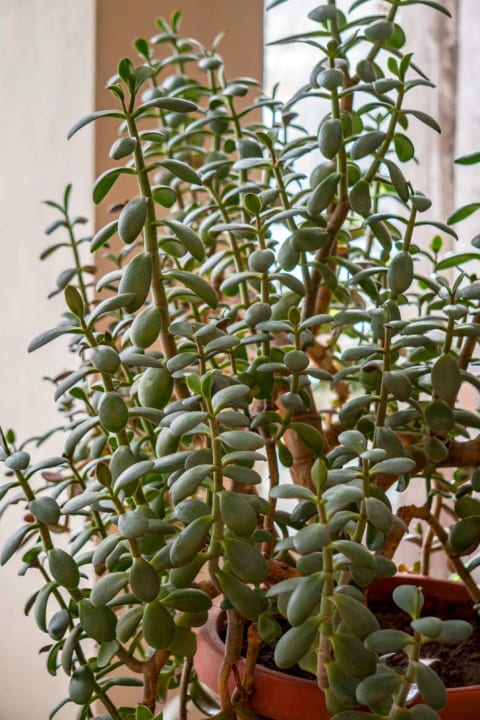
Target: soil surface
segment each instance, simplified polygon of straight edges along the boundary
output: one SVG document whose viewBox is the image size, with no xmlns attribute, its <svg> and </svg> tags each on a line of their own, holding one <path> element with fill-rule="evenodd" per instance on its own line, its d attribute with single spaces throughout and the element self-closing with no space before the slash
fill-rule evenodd
<svg viewBox="0 0 480 720">
<path fill-rule="evenodd" d="M 455 645 L 432 642 L 423 645 L 422 657 L 436 660 L 432 667 L 442 679 L 446 687 L 452 688 L 480 684 L 480 620 L 470 606 L 463 606 L 447 601 L 436 601 L 436 606 L 432 607 L 427 598 L 422 614 L 438 616 L 442 619 L 465 619 L 473 625 L 473 634 L 464 641 Z M 369 607 L 375 614 L 382 626 L 411 632 L 409 616 L 392 603 L 379 604 L 370 602 Z M 258 663 L 270 669 L 278 670 L 274 662 L 274 654 L 275 642 L 262 644 L 258 658 Z M 295 666 L 285 671 L 290 675 L 314 680 L 314 675 Z M 405 659 L 404 653 L 398 653 L 392 660 L 392 664 L 400 666 Z M 277 618 L 285 631 L 289 628 L 287 621 L 282 618 Z M 226 629 L 225 623 L 220 629 L 220 637 L 225 641 Z M 246 654 L 246 636 L 243 651 Z"/>
<path fill-rule="evenodd" d="M 455 645 L 443 643 L 432 642 L 424 644 L 421 657 L 436 660 L 431 666 L 441 678 L 447 688 L 461 687 L 480 684 L 480 619 L 469 605 L 460 606 L 447 600 L 436 601 L 434 608 L 427 599 L 421 615 L 434 615 L 444 620 L 451 619 L 461 619 L 469 621 L 473 628 L 473 633 L 464 641 Z M 377 617 L 382 627 L 392 627 L 411 632 L 409 616 L 393 604 L 389 607 L 379 607 L 369 602 L 370 607 Z M 393 660 L 393 664 L 401 665 L 405 657 L 404 653 L 398 653 Z"/>
</svg>

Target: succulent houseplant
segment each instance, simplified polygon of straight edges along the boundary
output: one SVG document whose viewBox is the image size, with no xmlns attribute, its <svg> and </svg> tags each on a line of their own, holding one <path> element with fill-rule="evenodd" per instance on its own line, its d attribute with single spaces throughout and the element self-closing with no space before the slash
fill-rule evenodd
<svg viewBox="0 0 480 720">
<path fill-rule="evenodd" d="M 32 440 L 18 442 L 12 429 L 0 432 L 6 476 L 0 492 L 4 502 L 26 507 L 24 522 L 2 548 L 1 564 L 20 553 L 24 572 L 38 575 L 38 589 L 26 607 L 47 638 L 47 671 L 70 675 L 69 694 L 51 714 L 70 701 L 79 705 L 79 717 L 146 720 L 156 715 L 168 688 L 180 686 L 180 718 L 191 696 L 202 709 L 207 701 L 195 675 L 196 630 L 205 624 L 212 602 L 222 602 L 228 625 L 225 659 L 220 670 L 218 718 L 254 717 L 248 708 L 259 641 L 276 638 L 275 662 L 282 670 L 296 663 L 316 675 L 331 715 L 349 720 L 371 716 L 400 720 L 432 720 L 445 703 L 445 690 L 432 668 L 421 662 L 423 643 L 432 638 L 454 642 L 471 632 L 466 621 L 419 617 L 423 592 L 414 585 L 397 587 L 393 601 L 412 616 L 409 632 L 381 628 L 363 593 L 375 579 L 396 574 L 395 552 L 405 537 L 422 523 L 420 570 L 428 574 L 431 551 L 440 544 L 476 603 L 480 592 L 470 573 L 477 563 L 470 557 L 480 541 L 479 464 L 478 415 L 458 406 L 460 386 L 478 389 L 474 355 L 478 334 L 480 287 L 468 264 L 479 253 L 445 254 L 441 249 L 454 224 L 477 207 L 465 206 L 445 224 L 429 219 L 430 199 L 411 184 L 402 166 L 416 156 L 409 129 L 422 122 L 438 133 L 436 120 L 411 106 L 412 89 L 432 86 L 410 53 L 398 16 L 422 5 L 447 14 L 442 4 L 427 0 L 386 0 L 380 12 L 376 1 L 357 0 L 348 16 L 332 0 L 310 11 L 311 30 L 280 42 L 308 42 L 317 49 L 317 62 L 288 103 L 262 94 L 252 78 L 229 78 L 215 41 L 211 50 L 180 34 L 180 13 L 158 22 L 158 35 L 134 42 L 140 61 L 122 60 L 109 86 L 114 109 L 91 113 L 71 129 L 70 136 L 92 121 L 118 117 L 119 133 L 110 150 L 112 165 L 94 183 L 93 202 L 103 203 L 119 177 L 133 175 L 139 189 L 92 238 L 81 237 L 83 218 L 72 215 L 69 186 L 61 203 L 48 202 L 56 216 L 46 233 L 62 237 L 42 253 L 71 255 L 56 284 L 68 307 L 56 326 L 33 339 L 30 352 L 64 336 L 72 353 L 72 367 L 52 380 L 62 420 L 59 426 Z M 62 455 L 32 463 L 29 450 L 54 434 L 64 436 Z M 307 97 L 318 102 L 318 133 L 312 136 L 297 121 L 297 109 Z M 116 684 L 138 684 L 138 707 L 117 707 L 112 690 Z M 399 649 L 407 658 L 403 672 L 389 668 L 378 658 Z M 235 674 L 245 626 L 249 626 L 246 677 Z M 416 684 L 425 703 L 407 710 L 408 690 Z M 100 277 L 87 256 L 88 249 L 111 267 Z M 429 242 L 418 245 L 417 228 L 430 229 Z M 409 485 L 415 486 L 415 503 L 401 500 Z M 299 159 L 313 168 L 308 178 L 298 167 Z M 233 675 L 238 685 L 232 696 L 228 683 Z"/>
</svg>

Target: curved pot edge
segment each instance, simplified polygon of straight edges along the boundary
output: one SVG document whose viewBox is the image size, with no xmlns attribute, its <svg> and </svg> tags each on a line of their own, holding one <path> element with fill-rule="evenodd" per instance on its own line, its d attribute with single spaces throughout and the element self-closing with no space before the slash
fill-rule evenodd
<svg viewBox="0 0 480 720">
<path fill-rule="evenodd" d="M 280 671 L 273 670 L 259 665 L 256 671 L 258 681 L 255 692 L 253 706 L 256 711 L 265 715 L 269 713 L 278 720 L 293 720 L 308 717 L 312 720 L 328 720 L 329 716 L 324 705 L 323 694 L 314 681 L 289 675 Z M 222 611 L 217 605 L 210 612 L 209 620 L 199 633 L 197 658 L 199 662 L 197 668 L 200 680 L 206 683 L 212 690 L 217 691 L 217 673 L 218 665 L 214 666 L 208 646 L 213 650 L 213 655 L 220 664 L 223 657 L 224 645 L 218 634 L 218 626 Z M 468 592 L 463 584 L 453 581 L 419 575 L 401 574 L 388 578 L 377 581 L 368 589 L 370 593 L 375 592 L 376 585 L 391 590 L 400 584 L 415 584 L 421 586 L 428 593 L 446 594 L 449 598 L 459 602 L 469 600 Z M 478 720 L 478 708 L 480 704 L 480 685 L 449 688 L 447 708 L 439 713 L 443 720 L 457 720 L 461 716 L 463 720 Z M 290 714 L 287 702 L 275 693 L 281 693 L 282 685 L 285 689 L 287 697 L 294 695 L 294 714 Z M 309 709 L 303 709 L 302 691 L 308 698 L 307 702 Z M 320 714 L 311 716 L 312 704 Z M 266 688 L 271 682 L 274 687 L 273 691 Z M 240 668 L 244 670 L 244 663 L 240 662 Z M 443 592 L 439 591 L 440 586 L 444 588 Z M 471 707 L 473 701 L 475 708 Z"/>
</svg>

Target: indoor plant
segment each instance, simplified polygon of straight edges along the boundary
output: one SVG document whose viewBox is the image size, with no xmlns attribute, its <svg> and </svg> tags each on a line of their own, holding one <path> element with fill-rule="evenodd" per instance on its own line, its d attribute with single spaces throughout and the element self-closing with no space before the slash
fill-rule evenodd
<svg viewBox="0 0 480 720">
<path fill-rule="evenodd" d="M 204 626 L 212 598 L 222 597 L 228 620 L 226 655 L 220 671 L 220 717 L 247 716 L 259 638 L 279 636 L 276 663 L 283 668 L 297 662 L 317 672 L 331 714 L 350 720 L 369 712 L 348 709 L 362 704 L 391 719 L 435 717 L 445 694 L 431 669 L 419 661 L 423 640 L 434 637 L 452 641 L 470 632 L 465 622 L 418 618 L 421 594 L 412 584 L 395 591 L 395 601 L 415 618 L 409 633 L 379 630 L 376 618 L 362 603 L 364 587 L 397 571 L 391 558 L 410 524 L 423 520 L 422 570 L 426 571 L 434 542 L 442 544 L 475 603 L 480 595 L 464 559 L 479 543 L 477 442 L 468 434 L 480 424 L 476 415 L 457 407 L 461 383 L 479 384 L 470 368 L 476 343 L 479 285 L 465 263 L 477 255 L 443 256 L 442 235 L 454 233 L 450 226 L 421 218 L 431 201 L 407 182 L 400 167 L 416 152 L 407 132 L 412 119 L 438 130 L 435 120 L 408 105 L 411 88 L 430 84 L 413 62 L 396 16 L 400 5 L 422 3 L 390 1 L 386 15 L 372 14 L 372 2 L 356 2 L 366 13 L 348 20 L 332 1 L 311 10 L 312 34 L 289 39 L 314 43 L 319 61 L 289 104 L 263 96 L 254 103 L 255 82 L 248 78 L 227 80 L 220 55 L 178 35 L 179 15 L 160 25 L 152 44 L 137 39 L 140 67 L 122 59 L 110 86 L 117 108 L 84 117 L 70 133 L 101 117 L 118 117 L 121 130 L 110 151 L 114 166 L 95 182 L 94 202 L 102 202 L 120 174 L 137 177 L 140 195 L 129 200 L 116 219 L 90 239 L 93 253 L 110 253 L 113 270 L 97 280 L 96 293 L 79 249 L 78 220 L 70 215 L 70 187 L 48 232 L 66 230 L 75 262 L 57 280 L 69 308 L 59 324 L 32 341 L 31 351 L 66 334 L 78 365 L 54 381 L 67 435 L 63 456 L 32 464 L 25 445 L 17 445 L 13 431 L 2 432 L 3 454 L 9 475 L 1 491 L 6 502 L 28 502 L 29 515 L 2 551 L 2 563 L 21 548 L 26 570 L 39 571 L 45 582 L 28 605 L 39 627 L 51 636 L 47 668 L 70 674 L 70 699 L 80 705 L 79 717 L 92 716 L 97 698 L 110 718 L 150 718 L 167 685 L 181 685 L 183 718 L 187 694 L 201 695 L 192 666 L 196 648 L 195 628 Z M 117 683 L 136 683 L 110 674 L 121 666 L 136 672 L 143 690 L 140 708 L 117 708 L 109 690 Z M 319 98 L 319 136 L 311 137 L 296 122 L 295 107 L 306 97 Z M 251 623 L 244 685 L 231 694 L 245 621 Z M 376 662 L 377 656 L 405 647 L 410 657 L 405 675 Z M 426 223 L 434 228 L 429 248 L 415 246 L 415 228 Z M 406 710 L 408 688 L 416 682 L 427 704 Z M 420 489 L 416 504 L 398 508 L 411 477 Z M 311 156 L 314 169 L 308 179 L 295 166 L 302 157 Z M 72 544 L 58 548 L 56 539 L 72 528 Z M 449 530 L 443 529 L 441 511 L 450 506 Z M 418 258 L 431 265 L 427 272 L 414 272 Z M 277 616 L 285 615 L 293 628 L 282 631 Z M 291 469 L 292 481 L 280 482 L 285 468 Z M 189 75 L 190 67 L 203 72 L 200 81 Z M 263 476 L 270 490 L 256 493 Z M 453 223 L 470 212 L 468 207 L 450 219 Z M 156 45 L 167 51 L 156 61 Z M 454 467 L 453 480 L 441 470 Z"/>
</svg>

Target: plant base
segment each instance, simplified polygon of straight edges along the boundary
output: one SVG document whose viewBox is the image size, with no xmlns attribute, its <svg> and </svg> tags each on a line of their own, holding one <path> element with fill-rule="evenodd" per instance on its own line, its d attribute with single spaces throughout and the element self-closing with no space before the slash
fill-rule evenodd
<svg viewBox="0 0 480 720">
<path fill-rule="evenodd" d="M 266 720 L 330 720 L 330 716 L 326 709 L 323 694 L 314 681 L 293 676 L 257 665 L 255 689 L 251 703 L 252 709 Z M 447 601 L 460 606 L 469 602 L 468 593 L 462 584 L 444 580 L 412 575 L 400 576 L 384 579 L 373 584 L 369 590 L 369 595 L 379 601 L 390 599 L 393 589 L 400 584 L 413 584 L 422 586 L 426 600 L 425 607 L 429 615 L 437 600 Z M 198 650 L 195 661 L 196 670 L 201 681 L 216 693 L 217 690 L 217 673 L 223 658 L 224 646 L 218 631 L 222 616 L 221 608 L 213 608 L 209 621 L 198 635 Z M 478 720 L 480 704 L 480 685 L 448 689 L 447 707 L 439 713 L 442 720 Z M 245 669 L 242 661 L 239 665 L 240 674 Z M 230 688 L 234 689 L 233 677 Z M 414 703 L 422 702 L 420 697 Z"/>
</svg>

